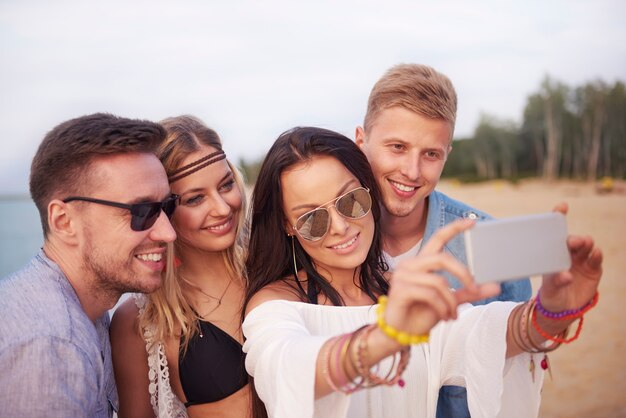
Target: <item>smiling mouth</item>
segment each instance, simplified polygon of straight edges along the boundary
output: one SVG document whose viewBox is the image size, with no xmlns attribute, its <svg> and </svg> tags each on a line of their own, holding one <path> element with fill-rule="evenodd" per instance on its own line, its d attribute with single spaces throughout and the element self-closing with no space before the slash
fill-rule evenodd
<svg viewBox="0 0 626 418">
<path fill-rule="evenodd" d="M 232 219 L 228 219 L 228 220 L 221 224 L 220 225 L 212 226 L 206 228 L 207 230 L 216 231 L 221 231 L 230 227 Z"/>
<path fill-rule="evenodd" d="M 337 245 L 330 247 L 333 249 L 344 249 L 349 247 L 355 243 L 358 237 L 358 235 L 356 235 L 350 240 L 342 244 Z"/>
<path fill-rule="evenodd" d="M 146 254 L 139 254 L 134 256 L 143 261 L 152 262 L 157 262 L 162 260 L 163 254 L 161 253 L 150 253 Z"/>
<path fill-rule="evenodd" d="M 389 181 L 392 186 L 401 191 L 406 192 L 410 192 L 414 191 L 417 187 L 406 186 L 406 185 L 390 180 Z"/>
</svg>

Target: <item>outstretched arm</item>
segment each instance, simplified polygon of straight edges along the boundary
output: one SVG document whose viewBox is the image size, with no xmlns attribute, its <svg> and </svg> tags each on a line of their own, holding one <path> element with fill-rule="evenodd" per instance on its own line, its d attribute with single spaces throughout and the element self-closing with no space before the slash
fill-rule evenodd
<svg viewBox="0 0 626 418">
<path fill-rule="evenodd" d="M 570 315 L 564 318 L 556 318 L 559 313 L 576 312 L 590 303 L 596 294 L 602 273 L 602 262 L 603 258 L 601 250 L 595 246 L 594 240 L 588 236 L 568 236 L 567 243 L 572 262 L 570 269 L 559 273 L 543 276 L 542 285 L 538 293 L 538 297 L 543 310 L 557 315 L 545 315 L 541 309 L 535 309 L 534 317 L 539 328 L 547 335 L 555 336 L 563 331 L 576 320 L 576 315 Z M 514 332 L 520 333 L 513 327 L 519 327 L 518 321 L 510 321 L 507 336 L 508 347 L 507 356 L 515 355 L 523 351 L 516 342 Z M 545 342 L 546 338 L 537 331 L 534 325 L 528 328 L 530 341 Z M 554 211 L 567 214 L 568 207 L 564 202 L 555 207 Z"/>
<path fill-rule="evenodd" d="M 547 315 L 537 308 L 529 314 L 534 316 L 535 323 L 546 335 L 555 336 L 565 331 L 567 327 L 577 320 L 576 314 L 561 318 L 556 318 L 560 313 L 577 312 L 582 308 L 590 304 L 596 294 L 602 272 L 602 252 L 596 247 L 591 237 L 569 236 L 567 243 L 572 260 L 572 265 L 570 270 L 542 277 L 542 285 L 538 293 L 540 303 L 544 310 L 553 314 Z M 507 356 L 512 356 L 522 352 L 522 348 L 515 342 L 514 333 L 519 333 L 519 321 L 511 320 L 509 324 L 509 329 L 507 335 Z M 527 331 L 531 333 L 529 340 L 542 343 L 547 340 L 534 326 L 530 326 Z"/>
<path fill-rule="evenodd" d="M 457 318 L 457 309 L 460 304 L 480 300 L 497 295 L 501 289 L 497 283 L 477 285 L 466 266 L 449 254 L 444 252 L 445 245 L 456 236 L 474 225 L 474 220 L 458 220 L 437 231 L 423 247 L 416 257 L 401 262 L 394 271 L 390 283 L 390 288 L 381 317 L 389 327 L 412 336 L 427 336 L 438 322 Z M 402 350 L 402 346 L 397 339 L 391 337 L 378 325 L 364 336 L 367 340 L 370 364 L 376 364 L 385 358 Z M 321 354 L 318 358 L 316 386 L 316 398 L 334 391 L 324 377 L 324 358 Z M 447 280 L 440 272 L 445 271 L 455 276 L 464 286 L 454 291 L 450 289 Z M 358 374 L 351 362 L 347 362 L 346 375 L 351 380 L 357 378 Z M 358 357 L 356 345 L 352 347 L 352 358 Z M 330 341 L 325 344 L 320 353 L 327 349 L 332 349 Z"/>
</svg>

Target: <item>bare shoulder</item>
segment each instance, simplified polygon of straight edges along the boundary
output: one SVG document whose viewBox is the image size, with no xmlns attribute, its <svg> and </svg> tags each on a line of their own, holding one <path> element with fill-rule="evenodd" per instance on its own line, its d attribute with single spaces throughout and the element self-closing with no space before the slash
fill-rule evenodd
<svg viewBox="0 0 626 418">
<path fill-rule="evenodd" d="M 145 341 L 139 330 L 138 323 L 139 310 L 132 296 L 115 310 L 111 323 L 110 334 L 112 359 L 119 398 L 119 406 L 118 417 L 154 417 L 149 389 L 151 383 L 150 378 L 150 369 Z"/>
<path fill-rule="evenodd" d="M 110 330 L 111 338 L 113 339 L 117 337 L 120 338 L 127 337 L 133 335 L 138 335 L 138 329 L 137 325 L 138 321 L 139 309 L 136 304 L 134 298 L 130 297 L 116 309 L 112 317 Z"/>
<path fill-rule="evenodd" d="M 276 300 L 282 300 L 298 302 L 302 301 L 301 297 L 298 291 L 293 279 L 290 278 L 282 280 L 270 284 L 258 291 L 250 300 L 246 308 L 246 316 L 251 310 L 265 302 Z"/>
</svg>

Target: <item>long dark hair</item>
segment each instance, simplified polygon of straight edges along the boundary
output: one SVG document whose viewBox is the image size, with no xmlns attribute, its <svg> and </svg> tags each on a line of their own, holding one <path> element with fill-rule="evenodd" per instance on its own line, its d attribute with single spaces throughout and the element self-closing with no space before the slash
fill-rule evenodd
<svg viewBox="0 0 626 418">
<path fill-rule="evenodd" d="M 383 274 L 388 269 L 382 258 L 380 223 L 380 193 L 366 157 L 354 142 L 341 134 L 326 129 L 310 127 L 298 127 L 281 134 L 270 149 L 259 172 L 252 196 L 252 213 L 249 250 L 246 266 L 248 273 L 249 284 L 244 305 L 244 313 L 250 299 L 254 294 L 267 285 L 295 274 L 292 246 L 295 250 L 296 264 L 306 272 L 308 283 L 306 292 L 301 286 L 295 290 L 303 302 L 316 303 L 320 293 L 327 297 L 333 305 L 344 305 L 341 295 L 316 270 L 309 255 L 303 250 L 297 239 L 288 237 L 284 229 L 286 216 L 283 211 L 282 196 L 281 173 L 298 163 L 310 160 L 316 156 L 330 156 L 338 160 L 358 179 L 362 186 L 369 189 L 372 199 L 372 210 L 375 226 L 373 241 L 355 282 L 374 302 L 378 295 L 387 293 L 389 285 Z"/>
</svg>

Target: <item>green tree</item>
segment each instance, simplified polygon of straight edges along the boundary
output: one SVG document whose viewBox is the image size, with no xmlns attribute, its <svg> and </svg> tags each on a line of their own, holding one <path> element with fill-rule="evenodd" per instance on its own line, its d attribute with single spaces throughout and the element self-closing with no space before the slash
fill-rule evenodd
<svg viewBox="0 0 626 418">
<path fill-rule="evenodd" d="M 606 110 L 606 122 L 603 171 L 603 175 L 613 175 L 618 178 L 624 178 L 626 174 L 626 85 L 622 82 L 618 80 L 608 92 Z"/>
<path fill-rule="evenodd" d="M 563 138 L 563 119 L 566 112 L 565 106 L 569 88 L 567 86 L 546 76 L 541 86 L 540 94 L 544 102 L 545 132 L 545 157 L 542 169 L 542 174 L 545 179 L 554 179 L 558 177 L 560 172 L 561 152 L 561 146 Z"/>
<path fill-rule="evenodd" d="M 454 177 L 463 180 L 469 181 L 478 179 L 476 168 L 474 163 L 473 154 L 474 141 L 473 138 L 459 138 L 454 140 L 452 146 L 453 151 L 448 156 L 442 175 L 442 177 Z"/>
<path fill-rule="evenodd" d="M 246 184 L 251 186 L 255 183 L 261 168 L 264 158 L 260 158 L 251 162 L 247 162 L 244 158 L 240 158 L 238 166 L 242 173 L 244 177 Z"/>
<path fill-rule="evenodd" d="M 586 84 L 578 89 L 577 98 L 578 110 L 581 123 L 584 145 L 584 152 L 586 159 L 586 166 L 585 175 L 588 180 L 594 180 L 597 178 L 600 155 L 603 139 L 603 133 L 606 123 L 606 103 L 608 90 L 606 84 L 598 80 Z"/>
<path fill-rule="evenodd" d="M 520 170 L 540 176 L 544 165 L 545 155 L 545 102 L 542 96 L 538 93 L 529 96 L 523 114 L 523 120 L 520 131 L 521 153 L 518 163 Z"/>
<path fill-rule="evenodd" d="M 477 127 L 474 134 L 474 141 L 473 154 L 476 168 L 479 176 L 490 179 L 501 177 L 510 178 L 517 175 L 517 168 L 516 155 L 519 148 L 519 140 L 518 129 L 513 122 L 499 119 L 493 116 L 483 114 Z"/>
</svg>

